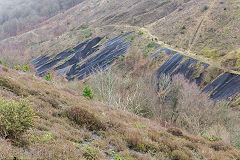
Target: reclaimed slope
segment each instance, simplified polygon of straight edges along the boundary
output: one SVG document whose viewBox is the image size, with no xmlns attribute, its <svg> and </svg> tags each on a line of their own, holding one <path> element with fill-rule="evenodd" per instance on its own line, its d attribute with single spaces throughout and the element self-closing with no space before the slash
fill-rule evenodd
<svg viewBox="0 0 240 160">
<path fill-rule="evenodd" d="M 129 35 L 131 33 L 126 33 L 128 34 L 121 35 L 109 40 L 102 45 L 98 45 L 102 40 L 102 38 L 98 37 L 95 38 L 82 43 L 70 50 L 65 51 L 60 53 L 55 56 L 47 55 L 42 56 L 33 60 L 32 63 L 35 67 L 39 76 L 45 76 L 48 70 L 52 70 L 56 71 L 57 75 L 66 75 L 67 80 L 71 80 L 75 78 L 81 80 L 85 77 L 87 77 L 93 73 L 97 71 L 106 69 L 114 63 L 115 58 L 123 54 L 125 54 L 130 47 L 130 43 L 123 40 L 123 38 Z"/>
<path fill-rule="evenodd" d="M 161 49 L 160 47 L 152 56 L 153 58 L 157 57 L 160 53 L 161 55 L 163 53 L 158 51 L 165 51 L 167 55 L 169 55 L 170 56 L 168 60 L 163 64 L 161 65 L 157 71 L 158 79 L 162 73 L 172 76 L 178 74 L 183 74 L 186 78 L 192 82 L 196 82 L 198 86 L 204 86 L 204 79 L 206 75 L 207 69 L 208 69 L 210 65 L 199 61 L 200 60 L 193 59 L 180 54 L 176 54 L 175 52 L 171 52 L 171 50 L 165 48 Z M 240 75 L 238 74 L 230 73 L 226 72 L 221 75 L 219 75 L 209 84 L 203 88 L 203 92 L 208 93 L 210 94 L 210 98 L 214 99 L 215 100 L 232 100 L 234 97 L 236 100 L 239 95 L 240 91 Z"/>
</svg>

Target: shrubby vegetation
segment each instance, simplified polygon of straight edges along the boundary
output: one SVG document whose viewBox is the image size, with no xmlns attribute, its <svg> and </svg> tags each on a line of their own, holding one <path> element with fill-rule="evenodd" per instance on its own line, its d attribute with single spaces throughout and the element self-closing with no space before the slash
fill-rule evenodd
<svg viewBox="0 0 240 160">
<path fill-rule="evenodd" d="M 240 134 L 239 125 L 240 121 L 239 116 L 239 112 L 236 112 L 231 108 L 229 103 L 224 101 L 216 103 L 209 99 L 207 95 L 203 93 L 195 83 L 191 83 L 182 76 L 178 75 L 174 76 L 172 80 L 168 75 L 161 75 L 159 80 L 146 74 L 144 78 L 135 79 L 129 76 L 121 77 L 110 70 L 108 71 L 104 71 L 92 77 L 89 82 L 97 98 L 101 101 L 107 103 L 110 107 L 114 107 L 130 111 L 138 115 L 157 120 L 165 126 L 167 127 L 173 125 L 182 128 L 195 135 L 199 135 L 210 140 L 221 140 L 219 139 L 237 144 L 239 143 Z M 153 89 L 158 87 L 158 90 Z"/>
<path fill-rule="evenodd" d="M 38 24 L 43 21 L 55 15 L 61 11 L 62 11 L 66 10 L 83 1 L 84 0 L 33 0 L 35 1 L 29 0 L 19 0 L 3 1 L 4 0 L 0 1 L 0 40 L 11 36 L 14 36 L 23 31 L 31 29 Z"/>
<path fill-rule="evenodd" d="M 182 128 L 195 135 L 200 134 L 206 134 L 210 137 L 219 137 L 226 141 L 231 142 L 235 141 L 233 137 L 238 136 L 238 140 L 240 138 L 238 133 L 239 131 L 239 123 L 240 121 L 238 112 L 236 112 L 231 108 L 229 103 L 224 101 L 214 103 L 213 101 L 208 98 L 208 95 L 202 93 L 198 86 L 194 83 L 190 83 L 182 76 L 178 75 L 173 78 L 173 82 L 167 86 L 159 100 L 160 100 L 159 107 L 155 108 L 158 110 L 154 113 L 158 113 L 159 119 L 164 120 L 168 123 L 177 125 Z"/>
<path fill-rule="evenodd" d="M 160 118 L 164 118 L 161 114 L 161 104 L 165 104 L 171 106 L 171 98 L 167 99 L 159 93 L 163 90 L 170 94 L 172 84 L 168 75 L 162 75 L 160 83 L 154 80 L 154 77 L 145 75 L 146 78 L 135 78 L 125 75 L 122 77 L 112 71 L 106 71 L 101 73 L 99 78 L 108 75 L 107 79 L 88 79 L 91 81 L 73 81 L 65 83 L 62 79 L 54 79 L 54 83 L 47 83 L 43 80 L 37 79 L 30 74 L 20 74 L 16 70 L 8 69 L 9 70 L 0 72 L 1 82 L 1 86 L 0 93 L 4 99 L 0 99 L 0 106 L 1 110 L 0 114 L 3 119 L 0 118 L 0 159 L 105 159 L 165 159 L 189 159 L 197 157 L 220 159 L 239 159 L 239 152 L 231 146 L 220 141 L 224 137 L 213 132 L 218 131 L 215 126 L 205 132 L 198 137 L 190 135 L 180 129 L 172 126 L 179 126 L 180 118 L 174 124 L 165 118 L 168 124 L 165 123 L 166 129 L 162 127 L 164 124 Z M 113 93 L 101 101 L 109 100 L 107 98 L 115 97 L 111 100 L 117 100 L 115 94 L 119 93 L 120 101 L 117 105 L 111 105 L 113 101 L 109 101 L 108 105 L 95 101 L 89 101 L 82 97 L 82 90 L 86 85 L 90 86 L 94 93 L 94 98 L 99 99 L 107 93 Z M 35 122 L 34 127 L 29 128 L 30 117 L 35 117 L 28 110 L 22 109 L 30 105 L 24 103 L 6 100 L 10 98 L 18 101 L 22 96 L 28 97 L 31 101 L 31 107 L 38 117 Z M 11 127 L 2 127 L 6 120 L 13 126 L 20 123 L 24 132 L 13 136 L 6 136 L 7 130 Z M 182 107 L 180 98 L 176 104 L 178 111 Z M 134 115 L 134 113 L 154 119 L 155 121 Z M 150 90 L 157 87 L 151 85 L 153 85 L 165 86 L 158 90 Z M 71 90 L 64 85 L 76 84 Z M 91 82 L 97 82 L 97 80 L 101 81 L 93 87 Z M 230 120 L 222 119 L 219 123 L 224 125 L 223 121 L 227 122 Z M 226 126 L 225 133 L 230 133 Z M 16 147 L 12 142 L 18 142 Z M 19 93 L 20 91 L 28 93 L 27 94 Z M 97 90 L 103 91 L 101 95 Z M 131 111 L 132 113 L 126 112 L 121 110 Z M 115 82 L 111 83 L 112 77 Z M 183 128 L 188 129 L 184 124 Z M 233 128 L 238 129 L 233 124 Z M 18 131 L 19 127 L 14 130 Z M 239 146 L 238 142 L 235 146 Z"/>
<path fill-rule="evenodd" d="M 51 72 L 48 71 L 44 78 L 44 79 L 48 81 L 52 81 L 53 77 Z"/>
<path fill-rule="evenodd" d="M 16 64 L 15 69 L 18 70 L 25 72 L 29 72 L 30 70 L 28 65 L 23 66 L 21 65 L 17 65 Z"/>
<path fill-rule="evenodd" d="M 155 101 L 154 103 L 154 98 L 153 96 L 155 91 L 150 86 L 146 86 L 147 83 L 150 83 L 151 79 L 143 79 L 141 78 L 135 79 L 129 76 L 122 78 L 117 75 L 111 70 L 107 71 L 103 71 L 97 74 L 92 77 L 91 78 L 89 82 L 91 87 L 92 88 L 95 95 L 99 100 L 104 102 L 113 107 L 122 109 L 123 110 L 129 110 L 139 115 L 146 117 L 153 117 L 153 113 L 150 109 L 154 107 Z"/>
<path fill-rule="evenodd" d="M 86 86 L 83 90 L 83 96 L 86 97 L 90 98 L 91 100 L 93 98 L 93 94 L 91 88 L 90 90 L 89 86 Z"/>
<path fill-rule="evenodd" d="M 15 100 L 5 100 L 1 98 L 0 99 L 0 136 L 3 138 L 11 139 L 15 140 L 21 138 L 22 134 L 28 130 L 29 128 L 33 126 L 34 122 L 34 118 L 35 116 L 32 110 L 29 105 L 29 103 L 28 101 L 23 99 L 18 102 L 13 101 Z"/>
</svg>

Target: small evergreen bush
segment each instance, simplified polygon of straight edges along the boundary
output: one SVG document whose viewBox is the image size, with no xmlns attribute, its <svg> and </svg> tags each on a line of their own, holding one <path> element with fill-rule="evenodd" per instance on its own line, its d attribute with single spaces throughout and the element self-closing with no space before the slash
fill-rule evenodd
<svg viewBox="0 0 240 160">
<path fill-rule="evenodd" d="M 91 100 L 93 97 L 93 95 L 92 90 L 88 87 L 90 86 L 86 86 L 83 90 L 83 96 L 85 97 L 89 97 Z"/>
<path fill-rule="evenodd" d="M 4 99 L 0 97 L 0 136 L 4 138 L 13 139 L 19 139 L 23 133 L 27 131 L 29 128 L 33 126 L 34 122 L 34 118 L 35 116 L 32 110 L 28 101 L 28 100 L 21 99 L 20 102 L 16 102 L 13 100 L 4 100 Z"/>
<path fill-rule="evenodd" d="M 51 81 L 52 80 L 52 76 L 51 72 L 47 72 L 47 73 L 44 79 L 48 81 Z"/>
<path fill-rule="evenodd" d="M 28 65 L 25 65 L 23 68 L 24 73 L 25 72 L 29 72 L 30 70 Z"/>
</svg>

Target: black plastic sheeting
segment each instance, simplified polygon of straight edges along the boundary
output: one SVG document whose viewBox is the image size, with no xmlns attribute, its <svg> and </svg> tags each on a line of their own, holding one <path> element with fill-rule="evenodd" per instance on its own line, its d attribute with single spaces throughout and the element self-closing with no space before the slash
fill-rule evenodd
<svg viewBox="0 0 240 160">
<path fill-rule="evenodd" d="M 229 73 L 226 72 L 220 76 L 214 81 L 202 90 L 204 91 L 202 92 L 207 92 L 211 93 L 210 96 L 211 98 L 216 100 L 227 99 L 239 93 L 240 93 L 240 75 Z"/>
<path fill-rule="evenodd" d="M 229 73 L 226 72 L 220 76 L 214 81 L 203 89 L 202 92 L 208 93 L 210 94 L 210 98 L 216 100 L 223 100 L 221 99 L 229 100 L 230 97 L 234 97 L 236 95 L 240 93 L 240 75 Z M 200 74 L 200 76 L 194 79 L 192 79 L 194 75 L 194 68 L 190 66 L 192 66 L 199 62 L 198 61 L 198 60 L 190 58 L 185 59 L 185 56 L 180 54 L 175 54 L 171 56 L 170 57 L 157 71 L 158 79 L 162 73 L 172 76 L 178 74 L 182 74 L 188 79 L 196 82 L 199 87 L 202 84 L 204 71 Z M 205 70 L 209 65 L 205 63 L 201 63 Z"/>
<path fill-rule="evenodd" d="M 70 80 L 74 78 L 78 78 L 80 80 L 100 70 L 104 70 L 113 64 L 115 59 L 119 56 L 126 53 L 130 47 L 130 43 L 123 40 L 124 37 L 128 36 L 131 32 L 121 35 L 109 40 L 102 45 L 104 46 L 100 46 L 99 43 L 103 38 L 97 37 L 80 44 L 72 49 L 73 50 L 68 50 L 60 53 L 55 56 L 47 56 L 45 55 L 32 60 L 32 63 L 37 70 L 38 76 L 45 76 L 48 70 L 56 70 L 54 71 L 65 73 L 68 80 Z M 92 56 L 94 53 L 98 53 L 96 55 Z"/>
<path fill-rule="evenodd" d="M 122 40 L 117 40 L 119 41 L 114 41 L 111 45 L 107 45 L 104 49 L 100 51 L 100 53 L 86 61 L 87 62 L 78 67 L 75 64 L 67 74 L 67 79 L 71 79 L 71 77 L 76 76 L 77 76 L 79 80 L 81 80 L 85 77 L 89 76 L 91 74 L 100 70 L 104 70 L 113 64 L 115 58 L 127 52 L 127 50 L 130 46 L 130 44 L 129 43 Z"/>
<path fill-rule="evenodd" d="M 195 68 L 191 66 L 195 66 L 198 62 L 197 60 L 190 58 L 184 60 L 185 56 L 180 54 L 175 54 L 166 61 L 157 71 L 158 79 L 160 75 L 164 73 L 164 74 L 172 76 L 178 74 L 183 74 L 186 78 L 190 80 L 194 80 L 197 84 L 199 86 L 200 86 L 202 82 L 203 73 L 201 73 L 199 77 L 197 77 L 194 79 L 192 79 L 194 75 L 193 76 Z M 201 63 L 202 67 L 203 65 L 205 69 L 210 65 L 203 63 Z"/>
</svg>

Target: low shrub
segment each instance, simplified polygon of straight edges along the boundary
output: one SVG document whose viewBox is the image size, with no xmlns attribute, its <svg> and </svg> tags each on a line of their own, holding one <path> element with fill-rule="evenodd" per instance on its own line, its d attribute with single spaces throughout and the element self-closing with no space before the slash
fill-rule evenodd
<svg viewBox="0 0 240 160">
<path fill-rule="evenodd" d="M 29 96 L 29 90 L 24 86 L 22 84 L 15 81 L 10 77 L 6 78 L 8 77 L 0 76 L 0 87 L 10 91 L 14 93 L 19 96 Z"/>
<path fill-rule="evenodd" d="M 48 81 L 51 81 L 52 80 L 52 76 L 51 72 L 48 71 L 44 79 Z"/>
<path fill-rule="evenodd" d="M 179 150 L 175 150 L 172 152 L 172 156 L 173 160 L 188 160 L 189 158 L 185 153 Z"/>
<path fill-rule="evenodd" d="M 144 33 L 141 31 L 140 30 L 137 34 L 139 35 L 143 35 Z"/>
<path fill-rule="evenodd" d="M 28 101 L 24 99 L 21 99 L 20 102 L 15 102 L 14 100 L 10 100 L 8 101 L 1 98 L 0 99 L 0 133 L 1 137 L 11 139 L 19 139 L 22 135 L 25 132 L 30 128 L 33 126 L 35 116 L 33 111 L 30 107 L 30 105 Z"/>
<path fill-rule="evenodd" d="M 170 128 L 166 130 L 168 131 L 166 132 L 170 133 L 175 136 L 183 136 L 183 134 L 181 130 L 177 128 Z"/>
<path fill-rule="evenodd" d="M 83 148 L 83 155 L 86 159 L 87 160 L 92 160 L 99 159 L 99 150 L 97 148 L 91 147 L 87 147 Z"/>
<path fill-rule="evenodd" d="M 28 65 L 25 65 L 23 68 L 24 73 L 25 72 L 29 72 L 30 70 Z"/>
<path fill-rule="evenodd" d="M 66 114 L 69 119 L 73 121 L 77 124 L 82 127 L 86 127 L 88 129 L 92 131 L 105 130 L 106 128 L 104 124 L 91 113 L 84 109 L 77 107 L 72 107 L 66 110 Z"/>
<path fill-rule="evenodd" d="M 224 54 L 220 51 L 214 50 L 204 49 L 206 50 L 202 50 L 199 54 L 205 57 L 213 59 L 218 58 L 220 58 L 224 56 Z"/>
<path fill-rule="evenodd" d="M 214 135 L 210 135 L 205 133 L 204 132 L 201 136 L 206 139 L 210 141 L 219 141 L 223 139 Z"/>
<path fill-rule="evenodd" d="M 87 98 L 93 99 L 93 95 L 92 91 L 89 86 L 86 86 L 83 90 L 83 94 L 81 94 L 85 97 L 89 97 Z"/>
</svg>

